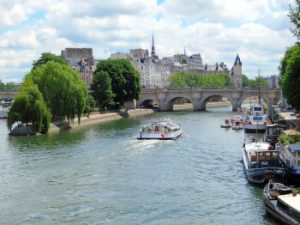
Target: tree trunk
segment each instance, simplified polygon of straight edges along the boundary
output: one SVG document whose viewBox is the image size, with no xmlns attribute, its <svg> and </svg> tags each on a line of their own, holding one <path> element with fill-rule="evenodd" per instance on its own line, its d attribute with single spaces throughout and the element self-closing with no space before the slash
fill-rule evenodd
<svg viewBox="0 0 300 225">
<path fill-rule="evenodd" d="M 300 119 L 298 118 L 296 118 L 296 126 L 295 130 L 298 131 L 300 131 Z"/>
</svg>

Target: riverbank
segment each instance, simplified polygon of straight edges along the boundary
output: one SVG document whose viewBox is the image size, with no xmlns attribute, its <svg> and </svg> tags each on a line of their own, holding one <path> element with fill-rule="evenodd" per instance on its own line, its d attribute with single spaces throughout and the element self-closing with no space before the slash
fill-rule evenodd
<svg viewBox="0 0 300 225">
<path fill-rule="evenodd" d="M 52 123 L 49 129 L 48 133 L 54 133 L 69 129 L 76 129 L 101 123 L 106 122 L 117 120 L 124 118 L 131 117 L 146 115 L 154 113 L 155 112 L 151 109 L 137 109 L 133 110 L 129 110 L 126 112 L 119 112 L 99 113 L 93 113 L 88 116 L 89 117 L 85 116 L 81 117 L 79 125 L 78 122 L 77 118 L 72 121 L 68 125 L 66 122 Z"/>
<path fill-rule="evenodd" d="M 220 102 L 208 102 L 206 106 L 207 108 L 222 107 L 226 107 L 231 105 L 232 104 L 228 101 L 222 101 Z M 193 110 L 193 106 L 192 103 L 186 103 L 184 104 L 177 104 L 173 106 L 173 110 L 175 111 L 180 110 L 186 110 L 190 109 Z"/>
</svg>

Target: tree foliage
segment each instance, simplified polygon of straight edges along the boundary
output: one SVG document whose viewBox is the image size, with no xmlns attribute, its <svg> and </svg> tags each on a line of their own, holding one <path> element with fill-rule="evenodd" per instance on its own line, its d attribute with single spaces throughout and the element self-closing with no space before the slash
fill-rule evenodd
<svg viewBox="0 0 300 225">
<path fill-rule="evenodd" d="M 39 66 L 40 66 L 47 63 L 47 62 L 51 61 L 56 62 L 58 63 L 67 65 L 67 64 L 66 60 L 60 57 L 48 52 L 44 52 L 46 53 L 42 53 L 40 58 L 36 61 L 33 62 L 33 66 L 32 70 Z"/>
<path fill-rule="evenodd" d="M 0 91 L 16 90 L 20 89 L 19 88 L 19 85 L 13 82 L 9 82 L 5 83 L 0 80 Z"/>
<path fill-rule="evenodd" d="M 56 62 L 50 61 L 45 64 L 40 65 L 34 69 L 28 74 L 26 75 L 24 83 L 33 83 L 37 85 L 43 96 L 47 106 L 49 108 L 52 115 L 52 120 L 63 119 L 66 117 L 69 120 L 74 119 L 77 114 L 78 121 L 80 124 L 80 118 L 87 103 L 88 95 L 86 84 L 80 79 L 79 75 L 73 68 L 68 65 L 63 64 Z"/>
<path fill-rule="evenodd" d="M 97 65 L 96 72 L 95 70 L 94 74 L 99 74 L 100 72 L 106 72 L 111 80 L 111 88 L 114 95 L 113 101 L 116 107 L 123 106 L 125 102 L 130 101 L 134 99 L 138 99 L 140 91 L 140 77 L 139 73 L 128 60 L 120 59 L 115 60 L 106 60 L 100 61 Z M 92 84 L 94 93 L 98 93 L 98 86 Z M 105 85 L 106 90 L 99 90 L 102 94 L 106 91 L 110 92 L 109 89 L 109 85 Z M 111 96 L 111 94 L 107 92 L 107 96 Z M 106 75 L 102 73 L 102 77 Z M 105 77 L 101 79 L 106 79 Z M 110 102 L 110 100 L 107 101 Z"/>
<path fill-rule="evenodd" d="M 112 83 L 111 79 L 109 75 L 106 71 L 95 71 L 92 82 L 91 86 L 92 94 L 100 110 L 104 110 L 113 106 L 114 104 L 114 99 L 115 95 L 112 91 Z"/>
<path fill-rule="evenodd" d="M 300 38 L 300 0 L 295 0 L 296 5 L 295 5 L 294 9 L 290 4 L 290 10 L 288 15 L 290 19 L 290 20 L 295 26 L 295 28 L 291 30 L 295 37 L 299 40 Z"/>
<path fill-rule="evenodd" d="M 174 88 L 201 88 L 199 87 L 208 88 L 221 88 L 230 87 L 232 83 L 230 76 L 227 74 L 217 74 L 201 75 L 194 73 L 182 72 L 178 72 L 170 77 L 170 86 Z"/>
<path fill-rule="evenodd" d="M 50 125 L 50 114 L 47 108 L 41 93 L 38 89 L 36 85 L 30 84 L 32 85 L 24 85 L 21 90 L 19 94 L 15 97 L 14 101 L 8 113 L 7 124 L 8 129 L 11 130 L 13 124 L 17 122 L 28 124 L 32 124 L 35 131 L 43 133 L 47 133 Z"/>
<path fill-rule="evenodd" d="M 296 44 L 286 51 L 285 55 L 281 63 L 281 71 L 283 72 L 281 75 L 281 82 L 280 82 L 283 93 L 283 94 L 286 98 L 289 104 L 292 105 L 298 112 L 300 109 L 300 93 L 299 89 L 300 85 L 300 44 L 296 42 Z"/>
<path fill-rule="evenodd" d="M 246 75 L 242 75 L 242 86 L 245 88 L 259 88 L 257 87 L 266 88 L 268 87 L 267 81 L 263 78 L 258 76 L 253 79 L 249 79 Z"/>
</svg>

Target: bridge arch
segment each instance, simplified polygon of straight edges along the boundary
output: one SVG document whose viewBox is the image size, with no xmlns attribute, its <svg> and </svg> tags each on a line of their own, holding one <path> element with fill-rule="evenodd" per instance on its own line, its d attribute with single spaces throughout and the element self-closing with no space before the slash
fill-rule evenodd
<svg viewBox="0 0 300 225">
<path fill-rule="evenodd" d="M 176 98 L 184 98 L 189 100 L 192 104 L 195 111 L 200 111 L 205 110 L 208 99 L 212 96 L 222 96 L 227 98 L 230 102 L 232 106 L 232 111 L 237 111 L 247 96 L 254 96 L 258 94 L 258 89 L 215 89 L 193 88 L 187 88 L 185 89 L 145 89 L 141 92 L 140 97 L 141 100 L 137 102 L 142 102 L 148 99 L 150 99 L 158 103 L 162 111 L 168 111 L 173 110 L 173 105 Z M 264 99 L 267 104 L 275 104 L 279 101 L 280 97 L 280 90 L 276 89 L 260 89 L 260 96 Z"/>
<path fill-rule="evenodd" d="M 196 107 L 195 101 L 193 101 L 193 99 L 189 97 L 185 96 L 174 96 L 167 98 L 163 104 L 161 106 L 160 104 L 161 110 L 166 111 L 173 111 L 173 109 L 175 102 L 181 99 L 185 99 L 186 100 L 193 105 L 193 106 L 194 111 Z"/>
<path fill-rule="evenodd" d="M 234 106 L 234 102 L 232 101 L 232 97 L 231 95 L 223 94 L 211 93 L 213 94 L 206 94 L 199 100 L 196 111 L 204 111 L 206 110 L 206 106 L 210 99 L 214 97 L 223 97 L 227 98 L 227 99 L 233 108 Z"/>
</svg>

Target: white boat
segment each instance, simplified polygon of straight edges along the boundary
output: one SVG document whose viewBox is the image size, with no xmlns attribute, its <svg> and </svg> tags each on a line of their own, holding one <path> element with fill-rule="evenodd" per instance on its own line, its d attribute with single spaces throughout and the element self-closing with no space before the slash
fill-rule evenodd
<svg viewBox="0 0 300 225">
<path fill-rule="evenodd" d="M 260 184 L 264 183 L 269 179 L 267 178 L 273 176 L 280 177 L 285 175 L 285 170 L 282 165 L 279 158 L 279 151 L 274 149 L 274 147 L 269 144 L 270 143 L 253 141 L 243 145 L 242 153 L 243 155 L 243 162 L 246 175 L 247 179 L 251 182 L 256 183 L 260 183 Z"/>
<path fill-rule="evenodd" d="M 239 130 L 243 129 L 243 123 L 239 121 L 233 121 L 232 126 L 232 130 Z"/>
<path fill-rule="evenodd" d="M 225 118 L 220 126 L 222 128 L 230 128 L 231 127 L 231 123 L 229 118 Z"/>
<path fill-rule="evenodd" d="M 152 139 L 169 140 L 173 140 L 177 138 L 182 135 L 182 131 L 179 125 L 176 124 L 169 120 L 162 120 L 164 121 L 159 121 L 147 124 L 140 128 L 140 130 L 137 136 L 137 139 Z"/>
<path fill-rule="evenodd" d="M 300 224 L 300 194 L 297 194 L 296 189 L 293 189 L 280 183 L 273 183 L 271 180 L 265 187 L 263 192 L 264 202 L 265 203 L 267 212 L 275 218 L 279 220 L 285 224 L 298 225 Z"/>
<path fill-rule="evenodd" d="M 244 128 L 245 133 L 255 133 L 259 132 L 259 133 L 267 131 L 266 130 L 268 122 L 267 115 L 264 114 L 264 109 L 262 105 L 255 105 L 250 107 L 250 112 L 246 117 Z"/>
<path fill-rule="evenodd" d="M 287 136 L 291 142 L 287 144 L 286 144 L 281 141 L 280 142 L 276 144 L 276 148 L 279 150 L 280 154 L 280 158 L 282 162 L 283 163 L 292 179 L 299 183 L 300 183 L 300 146 L 299 142 L 300 136 L 300 132 L 293 130 L 285 130 L 282 134 Z"/>
</svg>

